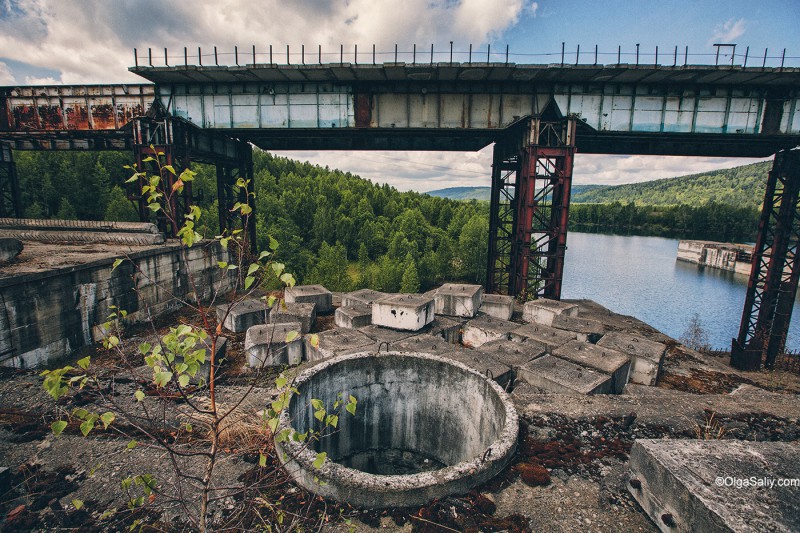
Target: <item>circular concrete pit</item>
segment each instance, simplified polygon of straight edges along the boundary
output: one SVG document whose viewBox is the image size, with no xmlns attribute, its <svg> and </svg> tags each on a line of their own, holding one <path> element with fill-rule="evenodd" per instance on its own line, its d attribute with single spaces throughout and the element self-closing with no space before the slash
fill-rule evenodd
<svg viewBox="0 0 800 533">
<path fill-rule="evenodd" d="M 311 447 L 294 441 L 275 444 L 287 470 L 301 486 L 318 494 L 359 507 L 372 508 L 419 505 L 447 495 L 464 493 L 495 476 L 508 464 L 515 450 L 518 436 L 518 416 L 508 397 L 496 383 L 461 363 L 429 354 L 404 352 L 362 353 L 333 357 L 302 372 L 294 383 L 298 391 L 282 414 L 278 431 L 291 427 L 300 432 L 320 428 L 311 405 L 311 399 L 323 400 L 330 413 L 337 398 L 356 397 L 358 403 L 354 417 L 342 410 L 336 432 L 323 437 Z M 318 452 L 327 452 L 327 459 L 319 469 L 312 466 Z"/>
</svg>

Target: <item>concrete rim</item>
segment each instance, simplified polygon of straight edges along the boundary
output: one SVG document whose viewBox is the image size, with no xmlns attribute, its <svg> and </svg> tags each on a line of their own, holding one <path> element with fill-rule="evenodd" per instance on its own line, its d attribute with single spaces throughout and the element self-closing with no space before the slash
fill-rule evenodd
<svg viewBox="0 0 800 533">
<path fill-rule="evenodd" d="M 320 469 L 314 469 L 313 464 L 317 452 L 301 443 L 290 441 L 275 444 L 279 458 L 297 483 L 312 492 L 335 499 L 341 491 L 332 489 L 331 485 L 341 488 L 344 484 L 351 497 L 345 502 L 358 507 L 383 507 L 420 505 L 439 497 L 466 492 L 470 489 L 493 478 L 509 463 L 516 449 L 519 431 L 519 418 L 509 396 L 497 383 L 475 370 L 457 361 L 428 353 L 390 351 L 386 352 L 362 352 L 334 357 L 305 370 L 296 377 L 293 386 L 297 387 L 312 378 L 318 373 L 348 360 L 381 357 L 410 357 L 448 364 L 488 382 L 491 389 L 500 399 L 504 407 L 505 423 L 497 439 L 479 456 L 438 470 L 404 475 L 377 475 L 346 467 L 327 458 Z M 290 428 L 289 409 L 285 408 L 280 416 L 276 434 L 285 428 Z M 372 497 L 358 498 L 361 493 L 372 493 Z M 376 504 L 374 496 L 377 491 L 380 501 Z"/>
</svg>

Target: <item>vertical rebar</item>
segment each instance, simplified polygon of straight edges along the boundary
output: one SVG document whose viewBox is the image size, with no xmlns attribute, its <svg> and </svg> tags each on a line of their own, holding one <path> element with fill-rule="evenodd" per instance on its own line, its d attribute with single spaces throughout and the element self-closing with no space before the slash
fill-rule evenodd
<svg viewBox="0 0 800 533">
<path fill-rule="evenodd" d="M 684 67 L 685 66 L 687 66 L 688 62 L 688 45 L 685 46 Z"/>
<path fill-rule="evenodd" d="M 136 48 L 134 48 L 135 68 L 136 67 L 138 67 L 138 53 Z"/>
<path fill-rule="evenodd" d="M 273 47 L 270 43 L 269 48 L 269 62 L 271 66 L 273 63 Z"/>
<path fill-rule="evenodd" d="M 561 57 L 561 64 L 562 68 L 564 66 L 565 50 L 565 42 L 562 42 Z"/>
<path fill-rule="evenodd" d="M 768 48 L 765 48 L 764 56 L 762 64 L 762 69 L 765 68 L 766 60 L 767 60 Z"/>
<path fill-rule="evenodd" d="M 305 65 L 304 54 L 304 44 L 301 44 L 301 64 L 304 65 Z"/>
<path fill-rule="evenodd" d="M 152 60 L 152 49 L 150 48 L 148 48 L 148 56 L 149 66 L 153 67 Z"/>
<path fill-rule="evenodd" d="M 749 54 L 749 46 L 747 46 L 744 58 L 743 64 L 743 68 L 746 68 L 748 56 Z"/>
<path fill-rule="evenodd" d="M 658 66 L 658 46 L 656 46 L 655 51 L 655 57 L 654 66 Z"/>
<path fill-rule="evenodd" d="M 218 55 L 217 48 L 215 45 L 214 49 L 214 53 L 215 65 L 218 66 L 219 66 L 218 59 Z"/>
<path fill-rule="evenodd" d="M 184 47 L 184 56 L 185 66 L 188 66 L 188 52 L 187 47 Z"/>
<path fill-rule="evenodd" d="M 415 65 L 416 63 L 416 44 L 413 45 L 412 60 L 412 64 Z"/>
<path fill-rule="evenodd" d="M 168 51 L 166 47 L 164 49 L 164 56 L 165 66 L 169 66 L 168 61 Z"/>
<path fill-rule="evenodd" d="M 472 45 L 470 42 L 469 49 L 469 61 L 468 59 L 470 66 L 472 62 Z"/>
<path fill-rule="evenodd" d="M 621 45 L 618 45 L 618 59 L 617 63 L 618 65 L 621 64 Z"/>
<path fill-rule="evenodd" d="M 238 46 L 235 46 L 235 62 L 236 66 L 239 66 L 238 59 Z"/>
<path fill-rule="evenodd" d="M 376 65 L 376 46 L 373 42 L 372 49 L 372 55 L 373 65 Z"/>
<path fill-rule="evenodd" d="M 781 62 L 780 68 L 783 69 L 784 65 L 785 58 L 786 48 L 784 48 L 782 53 Z"/>
<path fill-rule="evenodd" d="M 674 68 L 677 64 L 677 54 L 678 48 L 676 44 L 674 51 L 674 57 L 673 66 Z"/>
<path fill-rule="evenodd" d="M 434 45 L 432 42 L 431 47 L 430 60 L 430 64 L 433 65 L 434 59 Z"/>
<path fill-rule="evenodd" d="M 450 41 L 450 64 L 452 64 L 453 60 L 453 41 Z"/>
<path fill-rule="evenodd" d="M 507 43 L 506 50 L 506 59 L 505 64 L 508 65 L 509 61 L 509 46 Z"/>
<path fill-rule="evenodd" d="M 720 49 L 720 46 L 716 46 L 715 67 L 716 66 L 718 66 L 718 62 Z"/>
<path fill-rule="evenodd" d="M 580 48 L 580 44 L 577 45 L 576 56 L 576 60 L 575 65 L 577 66 L 579 63 Z"/>
<path fill-rule="evenodd" d="M 598 46 L 596 43 L 595 48 L 594 61 L 594 65 L 597 65 L 598 61 Z"/>
<path fill-rule="evenodd" d="M 398 46 L 396 42 L 395 46 L 394 61 L 395 65 L 398 61 Z"/>
<path fill-rule="evenodd" d="M 252 46 L 252 53 L 253 65 L 257 64 L 256 63 L 256 49 L 254 43 Z"/>
<path fill-rule="evenodd" d="M 343 64 L 343 44 L 340 44 L 340 66 L 344 65 Z"/>
<path fill-rule="evenodd" d="M 490 63 L 490 44 L 487 44 L 487 63 Z"/>
<path fill-rule="evenodd" d="M 290 45 L 287 44 L 286 47 L 286 64 L 288 65 L 292 64 L 290 62 Z"/>
<path fill-rule="evenodd" d="M 318 47 L 318 61 L 321 66 L 322 63 L 322 59 L 321 44 L 319 44 Z"/>
<path fill-rule="evenodd" d="M 354 47 L 354 64 L 357 65 L 358 65 L 357 56 L 357 44 L 355 44 Z"/>
<path fill-rule="evenodd" d="M 640 45 L 638 42 L 636 45 L 636 66 L 640 65 L 639 64 L 639 49 Z"/>
</svg>

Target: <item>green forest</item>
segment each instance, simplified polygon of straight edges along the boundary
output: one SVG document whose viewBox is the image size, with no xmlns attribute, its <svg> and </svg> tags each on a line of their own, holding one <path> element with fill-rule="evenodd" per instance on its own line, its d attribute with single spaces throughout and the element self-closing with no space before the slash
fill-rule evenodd
<svg viewBox="0 0 800 533">
<path fill-rule="evenodd" d="M 445 281 L 484 282 L 488 231 L 488 202 L 474 200 L 460 201 L 412 192 L 400 192 L 387 185 L 378 185 L 352 174 L 276 156 L 255 149 L 254 158 L 258 248 L 264 249 L 271 235 L 280 243 L 279 259 L 288 265 L 300 283 L 322 283 L 334 291 L 366 287 L 391 292 L 421 292 Z M 733 169 L 618 187 L 590 187 L 576 190 L 570 212 L 570 229 L 579 231 L 660 236 L 733 242 L 753 241 L 757 227 L 758 211 L 769 163 L 760 163 Z M 131 221 L 138 220 L 134 204 L 127 198 L 136 191 L 124 189 L 131 155 L 119 152 L 51 153 L 43 152 L 16 152 L 16 158 L 25 217 Z M 193 164 L 197 174 L 192 191 L 203 212 L 200 232 L 209 238 L 218 234 L 215 168 Z"/>
</svg>

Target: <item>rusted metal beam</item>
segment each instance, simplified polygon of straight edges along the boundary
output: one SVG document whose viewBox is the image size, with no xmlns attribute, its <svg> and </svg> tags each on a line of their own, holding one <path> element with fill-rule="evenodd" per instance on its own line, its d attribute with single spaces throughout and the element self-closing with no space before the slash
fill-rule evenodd
<svg viewBox="0 0 800 533">
<path fill-rule="evenodd" d="M 13 160 L 13 154 L 10 146 L 5 143 L 0 143 L 0 218 L 22 218 L 21 201 L 16 166 Z"/>
</svg>

